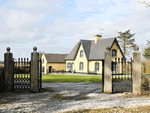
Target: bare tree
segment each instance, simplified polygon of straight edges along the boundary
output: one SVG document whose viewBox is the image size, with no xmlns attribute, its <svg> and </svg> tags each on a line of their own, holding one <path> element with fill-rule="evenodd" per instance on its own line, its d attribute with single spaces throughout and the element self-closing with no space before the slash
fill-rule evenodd
<svg viewBox="0 0 150 113">
<path fill-rule="evenodd" d="M 138 1 L 138 3 L 141 3 L 146 5 L 146 7 L 150 7 L 150 2 L 142 1 Z"/>
</svg>

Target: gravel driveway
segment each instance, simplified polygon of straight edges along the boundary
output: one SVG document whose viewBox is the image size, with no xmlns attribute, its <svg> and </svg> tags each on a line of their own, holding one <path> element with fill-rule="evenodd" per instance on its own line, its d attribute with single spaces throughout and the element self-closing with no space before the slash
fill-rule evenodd
<svg viewBox="0 0 150 113">
<path fill-rule="evenodd" d="M 133 107 L 145 105 L 150 105 L 150 96 L 136 96 L 130 93 L 110 94 L 105 94 L 101 92 L 101 88 L 102 84 L 100 83 L 43 83 L 41 87 L 45 88 L 42 93 L 32 93 L 23 91 L 15 92 L 0 93 L 0 112 L 4 113 L 7 112 L 31 112 L 52 113 L 57 113 L 67 111 L 80 109 L 103 108 L 125 107 Z"/>
</svg>

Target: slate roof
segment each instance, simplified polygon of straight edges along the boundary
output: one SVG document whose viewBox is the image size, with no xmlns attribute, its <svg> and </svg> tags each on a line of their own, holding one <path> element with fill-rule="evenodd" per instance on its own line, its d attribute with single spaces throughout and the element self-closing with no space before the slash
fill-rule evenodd
<svg viewBox="0 0 150 113">
<path fill-rule="evenodd" d="M 69 53 L 65 59 L 66 60 L 74 60 L 76 56 L 78 48 L 79 48 L 80 44 L 82 44 L 84 50 L 87 58 L 89 60 L 99 60 L 104 58 L 104 53 L 106 50 L 106 48 L 107 46 L 112 47 L 113 42 L 116 41 L 118 43 L 116 38 L 109 38 L 105 39 L 100 39 L 95 45 L 95 41 L 93 40 L 80 40 L 79 43 L 77 43 L 70 53 Z M 122 51 L 121 52 L 123 55 Z"/>
<path fill-rule="evenodd" d="M 46 53 L 48 54 L 44 54 L 48 63 L 51 63 L 49 62 L 54 63 L 65 63 L 65 59 L 64 61 L 65 57 L 69 54 L 56 54 Z"/>
</svg>

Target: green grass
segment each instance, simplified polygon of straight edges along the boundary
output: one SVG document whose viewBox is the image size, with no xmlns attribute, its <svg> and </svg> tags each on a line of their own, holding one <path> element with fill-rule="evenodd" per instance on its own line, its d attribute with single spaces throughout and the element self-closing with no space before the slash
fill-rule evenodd
<svg viewBox="0 0 150 113">
<path fill-rule="evenodd" d="M 98 83 L 102 82 L 102 77 L 100 76 L 82 76 L 68 75 L 42 75 L 42 82 L 53 82 L 62 83 L 60 82 L 65 83 L 81 83 L 79 82 L 86 83 Z"/>
</svg>

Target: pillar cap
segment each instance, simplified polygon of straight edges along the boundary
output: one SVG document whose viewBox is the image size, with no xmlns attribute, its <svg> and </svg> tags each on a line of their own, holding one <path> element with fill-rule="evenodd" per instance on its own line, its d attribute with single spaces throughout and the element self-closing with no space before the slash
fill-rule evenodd
<svg viewBox="0 0 150 113">
<path fill-rule="evenodd" d="M 10 54 L 10 47 L 8 47 L 6 49 L 8 54 L 9 52 Z"/>
<path fill-rule="evenodd" d="M 37 51 L 37 47 L 33 47 L 33 51 L 36 52 Z"/>
</svg>

